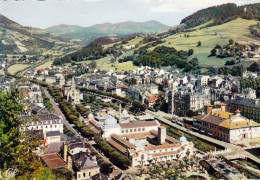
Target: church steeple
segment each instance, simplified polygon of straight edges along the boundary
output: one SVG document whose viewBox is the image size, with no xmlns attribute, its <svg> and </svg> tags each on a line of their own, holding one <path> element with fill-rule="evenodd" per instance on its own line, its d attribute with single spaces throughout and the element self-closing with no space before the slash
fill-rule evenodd
<svg viewBox="0 0 260 180">
<path fill-rule="evenodd" d="M 76 89 L 76 86 L 75 79 L 76 78 L 72 77 L 71 85 L 71 89 Z"/>
</svg>

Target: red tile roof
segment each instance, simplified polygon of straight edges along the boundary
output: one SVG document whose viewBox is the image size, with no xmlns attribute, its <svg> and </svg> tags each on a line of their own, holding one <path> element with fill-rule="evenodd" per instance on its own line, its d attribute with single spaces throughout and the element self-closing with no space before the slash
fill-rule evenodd
<svg viewBox="0 0 260 180">
<path fill-rule="evenodd" d="M 118 84 L 117 86 L 122 88 L 126 88 L 127 90 L 128 86 L 123 84 Z"/>
<path fill-rule="evenodd" d="M 146 101 L 149 103 L 153 103 L 157 101 L 158 99 L 158 95 L 152 95 L 148 97 L 146 97 Z"/>
</svg>

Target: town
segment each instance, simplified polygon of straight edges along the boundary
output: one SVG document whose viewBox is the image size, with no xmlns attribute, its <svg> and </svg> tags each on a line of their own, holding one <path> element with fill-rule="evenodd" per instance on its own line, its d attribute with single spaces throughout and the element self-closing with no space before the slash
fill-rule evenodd
<svg viewBox="0 0 260 180">
<path fill-rule="evenodd" d="M 237 4 L 230 3 L 219 5 L 213 4 L 214 6 L 200 10 L 181 20 L 180 25 L 168 26 L 155 21 L 139 22 L 108 23 L 85 27 L 63 24 L 43 29 L 23 26 L 0 14 L 0 179 L 119 180 L 222 179 L 228 180 L 247 179 L 259 179 L 260 175 L 260 45 L 260 31 L 260 4 Z M 87 5 L 98 3 L 102 6 L 103 1 L 84 1 Z M 151 2 L 142 2 L 144 8 Z M 64 0 L 64 5 L 72 3 Z"/>
<path fill-rule="evenodd" d="M 29 68 L 20 72 L 15 76 L 1 75 L 1 89 L 6 92 L 11 91 L 12 86 L 17 86 L 26 106 L 21 113 L 20 117 L 28 122 L 21 129 L 31 138 L 42 142 L 37 152 L 43 162 L 51 169 L 64 168 L 75 173 L 76 179 L 108 179 L 113 178 L 117 179 L 128 178 L 132 179 L 155 178 L 164 170 L 156 171 L 151 165 L 155 166 L 159 165 L 167 169 L 171 167 L 175 169 L 175 172 L 164 172 L 164 178 L 168 178 L 174 173 L 181 173 L 186 176 L 200 176 L 206 179 L 212 176 L 212 172 L 207 168 L 211 166 L 220 178 L 235 179 L 245 177 L 244 170 L 257 173 L 257 169 L 244 164 L 245 159 L 254 164 L 260 163 L 258 155 L 252 152 L 259 147 L 260 131 L 260 103 L 256 96 L 256 90 L 249 88 L 240 88 L 241 77 L 219 75 L 213 76 L 177 73 L 143 66 L 129 73 L 109 71 L 101 71 L 87 67 L 90 72 L 87 77 L 73 76 L 67 79 L 64 73 L 64 67 L 52 66 L 48 68 Z M 243 76 L 254 76 L 253 72 L 245 72 Z M 22 81 L 14 82 L 18 75 L 22 77 Z M 65 67 L 67 71 L 73 72 L 72 67 Z M 8 70 L 2 65 L 2 71 Z M 218 167 L 223 163 L 225 168 Z"/>
</svg>

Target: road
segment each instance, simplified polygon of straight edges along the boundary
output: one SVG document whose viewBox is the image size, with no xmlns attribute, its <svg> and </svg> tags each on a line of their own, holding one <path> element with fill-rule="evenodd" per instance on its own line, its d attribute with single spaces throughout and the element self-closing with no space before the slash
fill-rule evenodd
<svg viewBox="0 0 260 180">
<path fill-rule="evenodd" d="M 55 102 L 53 98 L 49 93 L 46 88 L 44 88 L 44 92 L 49 99 L 50 99 L 50 103 L 51 103 L 55 111 L 55 113 L 63 118 L 63 122 L 68 129 L 74 133 L 74 135 L 79 136 L 83 138 L 73 127 L 66 119 L 64 115 L 61 111 L 60 109 Z M 94 146 L 96 143 L 93 141 L 91 141 L 87 142 L 91 145 L 92 149 L 100 155 L 106 162 L 110 162 L 113 166 L 113 168 L 117 169 L 109 159 L 98 151 Z M 112 176 L 115 175 L 119 174 L 117 172 L 116 174 L 112 174 Z"/>
<path fill-rule="evenodd" d="M 49 93 L 46 88 L 44 88 L 44 92 L 49 99 L 50 99 L 50 103 L 51 103 L 54 109 L 56 114 L 62 117 L 63 121 L 63 122 L 67 128 L 77 136 L 81 136 L 80 135 L 73 127 L 72 124 L 69 123 L 66 119 L 64 115 L 61 111 L 59 107 L 57 105 L 53 98 Z"/>
<path fill-rule="evenodd" d="M 242 148 L 233 144 L 232 144 L 215 139 L 199 133 L 188 130 L 184 127 L 178 125 L 162 117 L 167 116 L 172 116 L 171 114 L 167 114 L 163 112 L 159 111 L 160 112 L 154 112 L 147 110 L 146 111 L 146 112 L 151 114 L 158 120 L 162 122 L 178 129 L 184 132 L 200 138 L 208 142 L 216 144 L 225 148 L 227 148 L 227 151 L 230 153 L 237 154 L 235 153 L 240 152 L 244 154 L 245 156 L 246 157 L 251 159 L 258 163 L 260 163 L 260 159 L 257 157 L 246 151 Z"/>
</svg>

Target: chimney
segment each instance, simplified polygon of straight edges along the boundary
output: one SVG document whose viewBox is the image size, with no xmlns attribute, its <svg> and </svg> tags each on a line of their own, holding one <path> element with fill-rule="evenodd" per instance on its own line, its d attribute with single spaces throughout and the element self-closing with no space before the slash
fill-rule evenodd
<svg viewBox="0 0 260 180">
<path fill-rule="evenodd" d="M 165 141 L 167 135 L 166 134 L 166 128 L 167 127 L 162 126 L 158 127 L 158 142 L 159 144 L 163 144 Z"/>
<path fill-rule="evenodd" d="M 214 107 L 210 104 L 206 104 L 208 105 L 205 105 L 206 114 L 210 114 L 212 111 L 212 107 Z"/>
<path fill-rule="evenodd" d="M 67 165 L 68 163 L 68 169 L 72 171 L 72 161 L 71 156 L 68 156 L 68 160 Z"/>
<path fill-rule="evenodd" d="M 67 144 L 64 143 L 63 146 L 63 158 L 66 163 L 67 161 L 67 149 L 68 151 L 67 147 L 68 149 Z"/>
<path fill-rule="evenodd" d="M 226 111 L 226 104 L 222 103 L 219 104 L 221 111 Z"/>
</svg>

